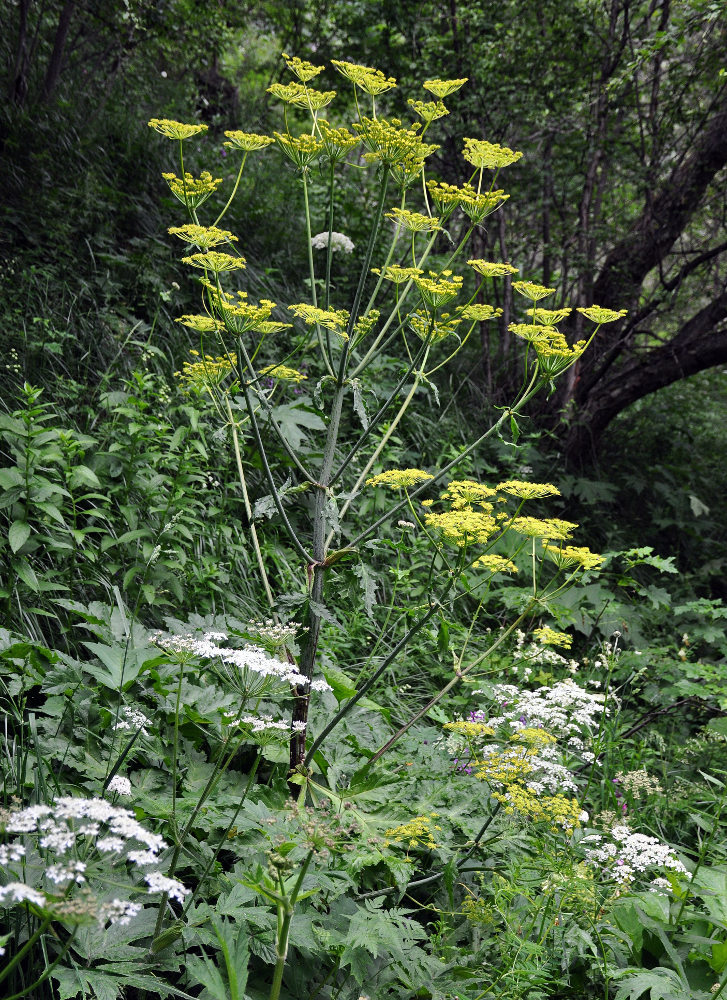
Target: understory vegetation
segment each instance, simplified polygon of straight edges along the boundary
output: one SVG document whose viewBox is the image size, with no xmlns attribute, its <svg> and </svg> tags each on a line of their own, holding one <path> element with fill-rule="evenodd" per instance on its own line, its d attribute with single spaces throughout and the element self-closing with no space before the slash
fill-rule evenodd
<svg viewBox="0 0 727 1000">
<path fill-rule="evenodd" d="M 360 36 L 366 4 L 323 5 L 320 47 L 294 55 L 318 14 L 303 3 L 226 14 L 175 2 L 168 22 L 154 5 L 128 3 L 107 22 L 92 3 L 76 44 L 109 107 L 98 119 L 53 76 L 54 39 L 39 13 L 35 50 L 24 40 L 2 138 L 10 185 L 0 279 L 6 346 L 0 419 L 0 696 L 3 730 L 0 764 L 0 993 L 9 1000 L 188 998 L 195 1000 L 640 1000 L 711 1000 L 727 990 L 727 669 L 724 526 L 717 494 L 725 485 L 723 373 L 713 366 L 635 396 L 604 423 L 580 384 L 602 364 L 632 376 L 637 363 L 617 357 L 633 323 L 667 314 L 661 290 L 568 276 L 594 250 L 587 238 L 567 264 L 528 232 L 534 147 L 491 141 L 475 129 L 470 72 L 399 80 L 367 65 L 371 47 L 391 56 L 397 72 L 414 70 L 404 48 L 384 32 Z M 129 32 L 113 74 L 90 59 L 110 30 Z M 711 6 L 682 3 L 680 29 L 692 40 L 699 5 L 707 61 Z M 669 335 L 690 321 L 680 279 L 669 302 Z M 194 79 L 172 70 L 182 40 L 205 70 Z M 658 351 L 666 339 L 639 327 L 636 352 Z M 599 424 L 583 454 L 577 415 Z M 717 270 L 698 307 L 712 309 L 720 294 Z M 521 226 L 507 248 L 504 211 Z M 574 81 L 551 81 L 555 106 Z M 12 4 L 27 34 L 29 4 Z M 634 55 L 634 79 L 654 53 Z M 61 171 L 77 181 L 43 189 Z M 563 157 L 554 128 L 547 156 Z M 349 62 L 345 38 L 367 63 Z M 25 143 L 37 114 L 36 152 Z M 96 147 L 83 144 L 84 118 Z"/>
</svg>

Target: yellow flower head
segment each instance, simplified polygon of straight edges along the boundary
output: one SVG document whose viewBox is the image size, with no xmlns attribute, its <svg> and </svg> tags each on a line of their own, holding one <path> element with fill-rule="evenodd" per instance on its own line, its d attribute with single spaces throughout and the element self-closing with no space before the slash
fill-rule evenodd
<svg viewBox="0 0 727 1000">
<path fill-rule="evenodd" d="M 335 333 L 344 339 L 348 339 L 347 330 L 350 314 L 347 310 L 324 310 L 306 303 L 299 303 L 288 306 L 297 318 L 301 319 L 308 325 L 319 325 Z"/>
<path fill-rule="evenodd" d="M 317 122 L 319 137 L 323 147 L 321 156 L 331 163 L 339 162 L 345 159 L 349 151 L 361 142 L 359 138 L 353 135 L 346 128 L 334 128 L 326 121 L 322 119 Z"/>
<path fill-rule="evenodd" d="M 207 200 L 222 182 L 222 178 L 213 178 L 208 171 L 203 171 L 198 179 L 186 172 L 183 180 L 172 173 L 166 173 L 162 175 L 167 182 L 173 195 L 190 209 L 198 207 Z"/>
<path fill-rule="evenodd" d="M 387 78 L 381 71 L 375 69 L 361 75 L 354 81 L 358 87 L 371 96 L 376 96 L 396 87 L 396 79 L 392 77 Z"/>
<path fill-rule="evenodd" d="M 465 320 L 476 322 L 484 322 L 502 316 L 502 309 L 493 307 L 488 304 L 479 304 L 475 303 L 465 307 L 460 311 L 459 315 Z"/>
<path fill-rule="evenodd" d="M 490 487 L 472 480 L 450 481 L 445 491 L 441 495 L 441 499 L 450 500 L 452 509 L 457 510 L 477 504 L 486 504 L 487 509 L 491 509 L 491 505 L 487 504 L 488 499 L 495 495 L 496 491 Z"/>
<path fill-rule="evenodd" d="M 426 525 L 439 531 L 446 540 L 460 547 L 470 544 L 484 544 L 499 530 L 497 521 L 490 513 L 478 512 L 470 508 L 450 510 L 440 514 L 434 513 L 427 513 L 424 518 Z"/>
<path fill-rule="evenodd" d="M 275 140 L 281 150 L 299 170 L 305 170 L 316 159 L 321 156 L 325 148 L 323 143 L 312 135 L 305 133 L 298 137 L 294 137 L 276 132 L 274 134 Z"/>
<path fill-rule="evenodd" d="M 307 375 L 286 366 L 279 364 L 277 365 L 271 365 L 260 369 L 260 375 L 273 378 L 280 381 L 288 381 L 298 383 L 307 379 Z"/>
<path fill-rule="evenodd" d="M 586 570 L 594 570 L 600 568 L 604 560 L 603 556 L 592 552 L 586 547 L 552 545 L 548 540 L 543 541 L 544 554 L 560 568 L 580 567 Z"/>
<path fill-rule="evenodd" d="M 208 252 L 195 254 L 182 258 L 182 262 L 189 264 L 194 267 L 218 273 L 228 271 L 244 269 L 246 266 L 245 258 L 232 256 L 232 255 L 212 250 Z"/>
<path fill-rule="evenodd" d="M 200 360 L 191 362 L 187 361 L 183 365 L 182 371 L 174 374 L 190 389 L 198 391 L 210 391 L 224 382 L 235 370 L 237 359 L 235 355 L 221 356 L 200 355 L 195 349 L 189 353 Z"/>
<path fill-rule="evenodd" d="M 281 54 L 291 72 L 300 80 L 304 83 L 315 77 L 324 70 L 325 66 L 315 66 L 309 62 L 301 60 L 299 57 L 290 57 L 285 53 Z"/>
<path fill-rule="evenodd" d="M 560 309 L 550 310 L 538 307 L 532 307 L 525 310 L 526 314 L 532 317 L 534 322 L 550 326 L 560 322 L 571 314 L 572 309 L 567 307 Z"/>
<path fill-rule="evenodd" d="M 537 301 L 540 299 L 550 295 L 555 292 L 555 288 L 550 288 L 527 281 L 515 281 L 512 287 L 521 294 L 533 301 Z"/>
<path fill-rule="evenodd" d="M 149 127 L 153 128 L 161 134 L 169 138 L 181 141 L 193 136 L 207 131 L 209 126 L 202 124 L 188 124 L 182 123 L 172 120 L 152 118 L 148 123 Z"/>
<path fill-rule="evenodd" d="M 463 278 L 457 275 L 452 275 L 452 271 L 445 271 L 440 274 L 430 271 L 427 277 L 420 275 L 414 278 L 414 282 L 417 287 L 424 302 L 431 308 L 436 310 L 457 296 L 462 288 Z"/>
<path fill-rule="evenodd" d="M 508 331 L 523 339 L 533 343 L 540 341 L 544 342 L 548 336 L 561 336 L 555 327 L 535 325 L 537 324 L 511 323 L 508 327 Z"/>
<path fill-rule="evenodd" d="M 474 569 L 482 569 L 486 570 L 492 575 L 503 572 L 514 573 L 518 572 L 517 566 L 510 560 L 496 554 L 485 554 L 476 559 L 472 567 Z"/>
<path fill-rule="evenodd" d="M 530 727 L 525 727 L 516 731 L 510 738 L 512 742 L 518 743 L 522 743 L 530 749 L 538 751 L 546 746 L 554 744 L 557 742 L 556 738 L 542 728 Z"/>
<path fill-rule="evenodd" d="M 285 103 L 298 107 L 307 109 L 312 113 L 317 111 L 331 103 L 336 95 L 335 91 L 324 92 L 313 89 L 301 84 L 293 83 L 286 85 L 275 83 L 267 90 Z"/>
<path fill-rule="evenodd" d="M 449 111 L 441 101 L 433 102 L 425 102 L 409 98 L 408 103 L 419 117 L 427 124 L 449 114 Z"/>
<path fill-rule="evenodd" d="M 390 265 L 385 268 L 383 275 L 384 278 L 391 281 L 396 284 L 400 284 L 405 283 L 423 274 L 421 269 L 414 267 L 402 267 L 398 265 Z M 379 269 L 371 269 L 375 273 L 380 273 Z"/>
<path fill-rule="evenodd" d="M 221 292 L 210 282 L 203 282 L 209 291 L 213 306 L 224 322 L 224 326 L 230 331 L 240 335 L 252 330 L 259 331 L 262 324 L 268 320 L 275 305 L 272 301 L 264 299 L 257 305 L 249 302 L 247 293 L 239 290 L 235 295 L 225 292 Z"/>
<path fill-rule="evenodd" d="M 557 496 L 561 495 L 557 487 L 550 484 L 540 484 L 523 481 L 512 480 L 499 483 L 496 489 L 522 499 L 538 499 L 550 496 Z"/>
<path fill-rule="evenodd" d="M 467 264 L 473 268 L 478 273 L 484 277 L 501 277 L 513 274 L 518 273 L 518 269 L 507 263 L 490 262 L 475 259 L 473 260 L 468 260 Z"/>
<path fill-rule="evenodd" d="M 579 308 L 576 310 L 593 322 L 599 325 L 617 321 L 627 315 L 628 311 L 626 309 L 615 311 L 595 306 L 584 308 Z"/>
<path fill-rule="evenodd" d="M 268 136 L 251 133 L 247 133 L 237 130 L 231 130 L 224 133 L 229 141 L 224 143 L 225 147 L 238 149 L 246 152 L 255 151 L 262 149 L 273 143 L 274 139 Z"/>
<path fill-rule="evenodd" d="M 457 720 L 455 721 L 443 724 L 443 728 L 459 735 L 472 738 L 488 736 L 493 736 L 495 732 L 493 728 L 483 723 L 467 720 Z"/>
<path fill-rule="evenodd" d="M 532 634 L 539 643 L 545 646 L 550 645 L 570 649 L 572 645 L 572 637 L 568 634 L 556 631 L 546 626 L 544 626 L 534 630 Z"/>
<path fill-rule="evenodd" d="M 511 526 L 514 531 L 528 537 L 537 537 L 549 540 L 567 540 L 578 526 L 574 523 L 559 519 L 552 519 L 542 520 L 531 517 L 518 517 L 513 519 Z"/>
<path fill-rule="evenodd" d="M 387 830 L 385 836 L 394 843 L 405 844 L 409 847 L 421 846 L 432 850 L 438 846 L 433 838 L 431 827 L 431 818 L 427 816 L 419 816 L 406 823 Z M 438 830 L 442 828 L 434 825 L 433 830 Z M 436 818 L 437 814 L 431 813 L 431 817 Z"/>
<path fill-rule="evenodd" d="M 207 250 L 221 243 L 228 242 L 237 242 L 238 238 L 230 232 L 213 226 L 207 227 L 192 224 L 188 224 L 180 227 L 171 227 L 167 229 L 170 234 L 179 236 L 184 242 L 196 245 L 203 250 Z"/>
<path fill-rule="evenodd" d="M 423 159 L 438 147 L 424 145 L 418 132 L 422 123 L 416 123 L 410 127 L 403 127 L 400 119 L 370 118 L 363 116 L 359 122 L 353 123 L 352 127 L 359 135 L 363 144 L 372 156 L 388 166 L 404 161 L 414 161 Z"/>
<path fill-rule="evenodd" d="M 382 486 L 392 489 L 406 489 L 423 482 L 430 480 L 434 478 L 431 474 L 418 469 L 391 469 L 377 475 L 366 480 L 366 485 L 375 487 Z"/>
<path fill-rule="evenodd" d="M 336 60 L 331 60 L 332 64 L 337 71 L 346 78 L 355 83 L 367 75 L 377 72 L 373 68 L 366 66 L 349 62 Z"/>
<path fill-rule="evenodd" d="M 468 78 L 445 80 L 438 79 L 428 80 L 424 82 L 423 87 L 432 93 L 441 100 L 460 89 L 468 80 Z"/>
<path fill-rule="evenodd" d="M 184 315 L 177 318 L 175 321 L 183 325 L 200 333 L 211 333 L 218 332 L 224 329 L 224 325 L 218 320 L 208 315 Z"/>
<path fill-rule="evenodd" d="M 505 147 L 482 140 L 478 140 L 470 138 L 464 138 L 465 147 L 463 153 L 465 159 L 474 166 L 481 169 L 489 169 L 496 170 L 509 165 L 520 159 L 523 154 Z"/>
<path fill-rule="evenodd" d="M 461 322 L 460 317 L 451 317 L 449 313 L 441 313 L 435 317 L 421 310 L 416 310 L 409 314 L 409 323 L 412 330 L 422 341 L 430 340 L 432 342 L 437 342 L 445 339 L 455 334 Z"/>
<path fill-rule="evenodd" d="M 432 232 L 437 231 L 441 228 L 439 219 L 435 217 L 425 215 L 405 209 L 395 208 L 386 213 L 386 217 L 394 220 L 398 226 L 413 232 Z"/>
</svg>

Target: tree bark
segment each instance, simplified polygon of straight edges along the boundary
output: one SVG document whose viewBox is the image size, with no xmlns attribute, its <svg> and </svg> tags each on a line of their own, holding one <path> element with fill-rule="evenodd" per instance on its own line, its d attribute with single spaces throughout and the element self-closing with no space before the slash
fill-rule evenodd
<svg viewBox="0 0 727 1000">
<path fill-rule="evenodd" d="M 599 439 L 613 418 L 638 400 L 672 383 L 714 366 L 727 363 L 727 295 L 724 291 L 719 297 L 700 310 L 683 325 L 677 335 L 662 345 L 634 356 L 624 365 L 610 374 L 591 395 L 568 432 L 565 443 L 565 452 L 570 465 L 577 467 L 589 464 L 595 456 Z"/>
<path fill-rule="evenodd" d="M 66 43 L 72 19 L 78 0 L 67 0 L 60 13 L 55 35 L 53 48 L 45 76 L 41 94 L 41 100 L 46 103 L 50 98 L 57 85 L 61 72 Z"/>
</svg>

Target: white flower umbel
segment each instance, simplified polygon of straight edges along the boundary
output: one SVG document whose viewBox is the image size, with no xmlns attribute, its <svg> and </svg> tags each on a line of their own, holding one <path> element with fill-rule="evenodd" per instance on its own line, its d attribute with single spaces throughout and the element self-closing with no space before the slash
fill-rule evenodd
<svg viewBox="0 0 727 1000">
<path fill-rule="evenodd" d="M 349 237 L 341 233 L 335 232 L 330 232 L 330 244 L 332 252 L 342 251 L 347 254 L 351 254 L 354 249 L 354 244 Z M 311 238 L 311 245 L 313 249 L 327 249 L 329 244 L 329 232 L 323 232 L 316 235 Z"/>
<path fill-rule="evenodd" d="M 241 671 L 250 671 L 261 676 L 283 681 L 295 686 L 305 685 L 308 680 L 289 663 L 271 656 L 264 650 L 252 644 L 240 649 L 219 646 L 208 637 L 211 633 L 200 638 L 190 635 L 165 635 L 161 633 L 156 633 L 148 637 L 150 641 L 164 650 L 177 655 L 191 655 L 204 659 L 212 659 L 219 658 L 223 663 L 235 666 Z"/>
<path fill-rule="evenodd" d="M 126 797 L 131 797 L 131 784 L 128 778 L 116 774 L 108 783 L 107 789 L 110 793 L 114 793 Z"/>
<path fill-rule="evenodd" d="M 600 870 L 603 877 L 623 885 L 631 884 L 640 876 L 659 871 L 669 870 L 689 880 L 692 876 L 675 854 L 673 848 L 653 837 L 633 832 L 626 826 L 614 826 L 608 836 L 593 834 L 582 839 L 581 844 L 585 845 L 585 859 L 587 863 Z"/>
<path fill-rule="evenodd" d="M 190 891 L 180 882 L 174 879 L 166 877 L 160 871 L 156 871 L 145 874 L 145 880 L 149 888 L 148 889 L 149 894 L 153 894 L 158 892 L 166 894 L 170 898 L 182 903 L 185 897 Z"/>
<path fill-rule="evenodd" d="M 108 923 L 126 924 L 142 910 L 141 905 L 115 898 L 101 902 L 94 899 L 94 889 L 112 878 L 115 887 L 125 879 L 133 890 L 126 865 L 146 866 L 159 863 L 159 853 L 168 846 L 161 836 L 144 828 L 130 811 L 99 798 L 60 797 L 48 805 L 35 805 L 5 813 L 0 824 L 0 830 L 13 839 L 0 846 L 0 866 L 6 884 L 0 888 L 0 906 L 30 903 L 40 907 L 57 907 L 68 900 L 71 889 L 81 884 L 89 897 L 84 899 L 83 912 L 94 916 L 103 927 Z M 144 876 L 150 893 L 161 892 L 181 901 L 188 891 L 180 882 L 155 871 Z M 28 840 L 35 842 L 31 850 Z M 80 920 L 78 908 L 75 917 Z"/>
<path fill-rule="evenodd" d="M 118 731 L 133 730 L 140 731 L 141 735 L 145 736 L 149 735 L 148 727 L 151 725 L 151 721 L 139 710 L 124 705 L 121 710 L 123 717 L 114 724 L 113 729 Z"/>
</svg>

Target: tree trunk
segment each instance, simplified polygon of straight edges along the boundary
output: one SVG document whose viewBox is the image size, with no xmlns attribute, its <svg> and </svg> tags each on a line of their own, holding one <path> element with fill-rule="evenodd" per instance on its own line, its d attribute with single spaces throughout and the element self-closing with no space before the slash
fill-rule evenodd
<svg viewBox="0 0 727 1000">
<path fill-rule="evenodd" d="M 53 48 L 47 69 L 41 93 L 41 100 L 46 103 L 50 98 L 57 85 L 61 72 L 66 43 L 77 0 L 67 0 L 61 11 L 55 35 Z"/>
</svg>

